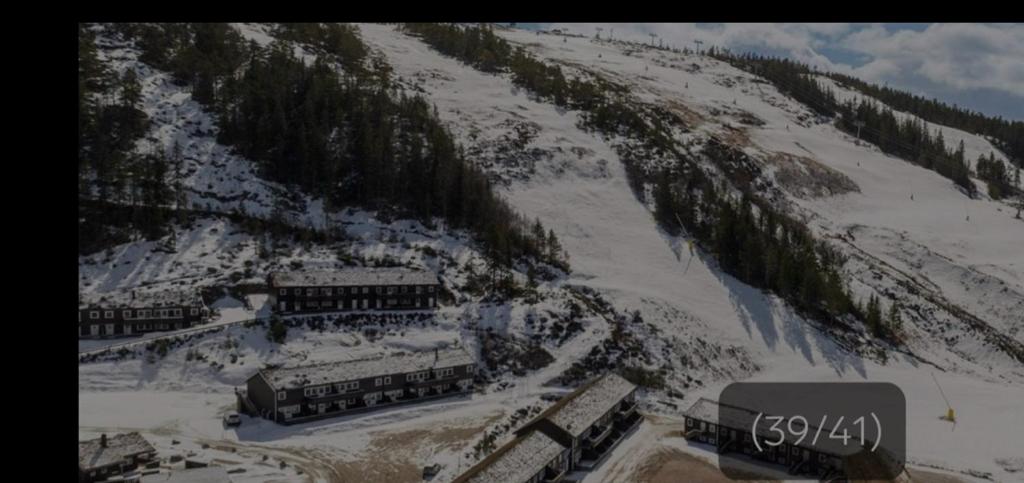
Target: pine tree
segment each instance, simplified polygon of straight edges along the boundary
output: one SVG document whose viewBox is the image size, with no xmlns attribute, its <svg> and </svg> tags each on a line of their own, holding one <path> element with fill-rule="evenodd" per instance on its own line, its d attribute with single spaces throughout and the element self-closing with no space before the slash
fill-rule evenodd
<svg viewBox="0 0 1024 483">
<path fill-rule="evenodd" d="M 866 321 L 868 327 L 877 338 L 883 334 L 882 315 L 879 300 L 873 293 L 870 297 L 867 308 Z"/>
<path fill-rule="evenodd" d="M 901 333 L 902 327 L 902 320 L 900 314 L 898 302 L 894 301 L 890 307 L 888 318 L 888 324 L 889 332 L 895 336 Z"/>
<path fill-rule="evenodd" d="M 129 68 L 125 71 L 120 80 L 120 93 L 122 106 L 126 108 L 136 109 L 141 100 L 141 84 L 134 69 Z"/>
<path fill-rule="evenodd" d="M 547 256 L 549 263 L 556 264 L 560 261 L 563 253 L 562 247 L 553 230 L 549 230 L 547 241 L 548 254 Z"/>
</svg>

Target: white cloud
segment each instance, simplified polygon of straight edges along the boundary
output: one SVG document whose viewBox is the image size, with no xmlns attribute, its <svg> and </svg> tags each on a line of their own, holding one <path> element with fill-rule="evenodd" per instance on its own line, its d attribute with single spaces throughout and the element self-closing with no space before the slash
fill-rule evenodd
<svg viewBox="0 0 1024 483">
<path fill-rule="evenodd" d="M 1001 91 L 1024 98 L 1024 25 L 934 24 L 922 31 L 905 30 L 890 32 L 880 27 L 867 28 L 846 36 L 837 44 L 842 48 L 869 56 L 874 60 L 866 65 L 853 70 L 855 74 L 873 81 L 913 81 L 916 76 L 933 84 L 960 89 L 991 89 Z M 886 69 L 878 69 L 877 65 L 886 65 Z"/>
</svg>

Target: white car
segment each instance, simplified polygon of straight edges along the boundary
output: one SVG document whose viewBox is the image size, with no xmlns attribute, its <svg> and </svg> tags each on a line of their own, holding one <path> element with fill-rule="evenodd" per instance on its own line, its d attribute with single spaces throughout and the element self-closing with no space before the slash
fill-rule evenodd
<svg viewBox="0 0 1024 483">
<path fill-rule="evenodd" d="M 224 415 L 223 421 L 225 425 L 230 426 L 238 426 L 242 423 L 240 416 L 237 412 L 230 412 Z"/>
</svg>

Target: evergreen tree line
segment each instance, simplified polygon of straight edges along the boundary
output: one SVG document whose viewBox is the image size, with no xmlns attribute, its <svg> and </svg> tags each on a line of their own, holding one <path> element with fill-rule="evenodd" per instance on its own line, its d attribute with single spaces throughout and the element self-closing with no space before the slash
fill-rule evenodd
<svg viewBox="0 0 1024 483">
<path fill-rule="evenodd" d="M 132 206 L 130 215 L 122 224 L 141 231 L 148 237 L 158 237 L 164 234 L 166 217 L 160 207 L 166 207 L 174 203 L 173 187 L 167 184 L 165 178 L 169 170 L 175 167 L 174 153 L 135 153 L 135 145 L 148 129 L 149 119 L 141 109 L 141 85 L 135 72 L 130 69 L 118 76 L 105 67 L 98 56 L 94 33 L 86 26 L 79 24 L 78 156 L 79 160 L 79 197 Z M 94 224 L 80 224 L 80 242 L 86 246 L 102 245 L 105 239 L 120 237 L 120 233 L 112 233 Z"/>
<path fill-rule="evenodd" d="M 568 270 L 566 253 L 550 254 L 548 237 L 534 238 L 531 225 L 495 194 L 485 174 L 464 158 L 462 151 L 424 98 L 403 93 L 386 73 L 370 72 L 363 63 L 340 74 L 332 64 L 355 65 L 365 59 L 366 49 L 351 28 L 309 24 L 278 27 L 289 40 L 319 47 L 324 53 L 308 66 L 294 54 L 290 42 L 275 41 L 264 48 L 245 40 L 228 24 L 149 24 L 123 29 L 131 34 L 143 31 L 149 40 L 138 45 L 157 50 L 146 57 L 162 59 L 178 81 L 208 94 L 197 98 L 218 120 L 219 141 L 236 149 L 240 154 L 258 163 L 261 173 L 270 180 L 301 187 L 304 191 L 324 198 L 329 207 L 353 205 L 411 216 L 429 225 L 435 216 L 444 219 L 451 227 L 468 229 L 484 243 L 488 255 L 499 267 L 509 267 L 524 256 Z M 229 54 L 234 60 L 228 64 L 222 63 Z M 153 33 L 165 30 L 167 39 Z"/>
<path fill-rule="evenodd" d="M 927 121 L 990 137 L 1016 166 L 1024 169 L 1024 122 L 1007 120 L 1000 116 L 992 117 L 963 108 L 946 104 L 935 99 L 929 99 L 885 86 L 870 84 L 854 77 L 836 73 L 827 73 L 828 77 L 840 82 L 882 102 L 896 110 L 913 114 Z"/>
<path fill-rule="evenodd" d="M 644 185 L 652 184 L 656 219 L 670 234 L 677 234 L 683 228 L 717 259 L 722 270 L 753 286 L 774 292 L 808 315 L 838 325 L 847 313 L 863 321 L 864 309 L 854 303 L 839 273 L 843 260 L 824 243 L 820 243 L 797 221 L 779 212 L 745 186 L 739 188 L 745 193 L 739 200 L 728 194 L 725 186 L 717 186 L 701 167 L 700 162 L 681 151 L 672 135 L 672 129 L 686 129 L 681 119 L 664 110 L 629 101 L 627 88 L 606 81 L 575 78 L 567 81 L 558 66 L 549 66 L 531 56 L 521 48 L 511 49 L 504 40 L 495 36 L 488 26 L 460 26 L 431 24 L 407 24 L 402 27 L 439 51 L 476 67 L 478 58 L 497 59 L 498 65 L 490 71 L 510 73 L 515 84 L 557 105 L 583 111 L 583 127 L 608 135 L 629 138 L 631 143 L 618 149 L 636 195 L 643 199 Z M 673 168 L 650 171 L 642 167 L 645 156 L 676 159 Z M 478 51 L 493 42 L 475 43 L 475 51 L 463 48 L 467 43 L 459 37 L 494 38 L 499 46 L 486 55 Z M 717 160 L 721 152 L 706 152 L 708 156 Z"/>
<path fill-rule="evenodd" d="M 991 198 L 998 199 L 1014 195 L 1021 196 L 1020 173 L 1022 169 L 1014 167 L 1012 175 L 1008 170 L 1006 164 L 996 159 L 994 153 L 990 153 L 988 158 L 981 154 L 974 165 L 979 178 L 987 182 L 988 186 L 988 193 Z"/>
<path fill-rule="evenodd" d="M 818 73 L 804 64 L 787 59 L 748 54 L 736 55 L 724 50 L 709 49 L 708 53 L 715 58 L 729 63 L 736 67 L 767 79 L 779 90 L 824 116 L 838 116 L 836 126 L 843 131 L 876 145 L 885 152 L 934 171 L 951 180 L 973 197 L 976 189 L 969 177 L 970 170 L 963 153 L 962 143 L 958 149 L 947 148 L 940 131 L 931 134 L 925 124 L 917 120 L 907 119 L 900 121 L 888 106 L 882 107 L 871 101 L 839 103 L 830 89 L 824 87 L 811 76 Z"/>
</svg>

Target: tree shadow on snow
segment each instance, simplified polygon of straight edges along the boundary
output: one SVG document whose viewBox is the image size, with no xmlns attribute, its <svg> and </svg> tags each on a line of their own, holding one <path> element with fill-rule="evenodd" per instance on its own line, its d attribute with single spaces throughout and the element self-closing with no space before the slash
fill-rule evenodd
<svg viewBox="0 0 1024 483">
<path fill-rule="evenodd" d="M 660 233 L 675 254 L 681 269 L 688 272 L 703 264 L 729 292 L 729 298 L 744 329 L 752 338 L 753 328 L 757 329 L 770 352 L 778 352 L 780 337 L 791 350 L 798 353 L 811 365 L 816 367 L 815 347 L 827 363 L 839 376 L 852 369 L 862 377 L 867 377 L 862 358 L 845 350 L 820 331 L 817 326 L 794 312 L 792 308 L 780 300 L 721 271 L 711 257 L 695 248 L 692 256 L 682 246 L 682 238 L 671 236 L 659 228 Z"/>
</svg>

